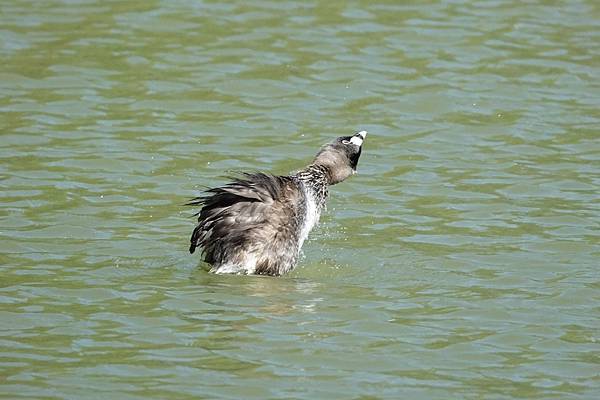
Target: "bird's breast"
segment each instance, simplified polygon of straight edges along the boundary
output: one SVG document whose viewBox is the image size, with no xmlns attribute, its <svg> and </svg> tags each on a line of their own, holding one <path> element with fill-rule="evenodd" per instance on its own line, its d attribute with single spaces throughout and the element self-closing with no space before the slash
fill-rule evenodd
<svg viewBox="0 0 600 400">
<path fill-rule="evenodd" d="M 304 214 L 302 220 L 301 229 L 299 237 L 299 247 L 301 247 L 304 241 L 305 241 L 313 227 L 318 223 L 320 216 L 321 208 L 317 203 L 314 195 L 311 190 L 304 185 L 302 185 L 303 193 L 305 198 L 304 205 Z"/>
</svg>

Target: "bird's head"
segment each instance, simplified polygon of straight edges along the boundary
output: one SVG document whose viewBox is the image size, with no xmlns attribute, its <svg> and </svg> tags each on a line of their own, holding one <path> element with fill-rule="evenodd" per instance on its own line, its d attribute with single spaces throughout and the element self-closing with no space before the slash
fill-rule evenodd
<svg viewBox="0 0 600 400">
<path fill-rule="evenodd" d="M 313 164 L 321 165 L 327 168 L 329 172 L 330 182 L 332 185 L 341 182 L 356 172 L 357 165 L 361 154 L 362 146 L 367 134 L 363 129 L 351 136 L 347 136 L 339 137 L 327 144 L 323 146 L 314 159 Z"/>
</svg>

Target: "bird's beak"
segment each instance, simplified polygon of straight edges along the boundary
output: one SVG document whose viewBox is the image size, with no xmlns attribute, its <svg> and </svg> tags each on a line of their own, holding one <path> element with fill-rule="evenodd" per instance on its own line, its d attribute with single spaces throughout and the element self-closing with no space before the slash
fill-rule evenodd
<svg viewBox="0 0 600 400">
<path fill-rule="evenodd" d="M 367 131 L 362 130 L 353 135 L 350 141 L 351 142 L 356 145 L 359 146 L 361 146 L 363 142 L 366 137 L 367 133 Z"/>
</svg>

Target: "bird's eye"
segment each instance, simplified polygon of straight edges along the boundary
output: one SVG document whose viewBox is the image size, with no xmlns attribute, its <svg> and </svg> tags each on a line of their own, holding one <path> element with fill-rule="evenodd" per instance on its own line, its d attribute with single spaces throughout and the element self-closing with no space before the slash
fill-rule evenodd
<svg viewBox="0 0 600 400">
<path fill-rule="evenodd" d="M 342 143 L 346 145 L 350 144 L 351 142 L 348 140 L 342 140 Z"/>
</svg>

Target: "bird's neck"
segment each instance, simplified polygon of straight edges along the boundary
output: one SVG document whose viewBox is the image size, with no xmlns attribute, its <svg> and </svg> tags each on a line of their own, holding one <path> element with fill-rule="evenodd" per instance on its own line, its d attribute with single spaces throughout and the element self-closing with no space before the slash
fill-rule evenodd
<svg viewBox="0 0 600 400">
<path fill-rule="evenodd" d="M 324 165 L 312 164 L 297 172 L 295 176 L 312 194 L 317 204 L 321 207 L 323 206 L 328 195 L 328 187 L 330 183 L 330 171 Z"/>
</svg>

